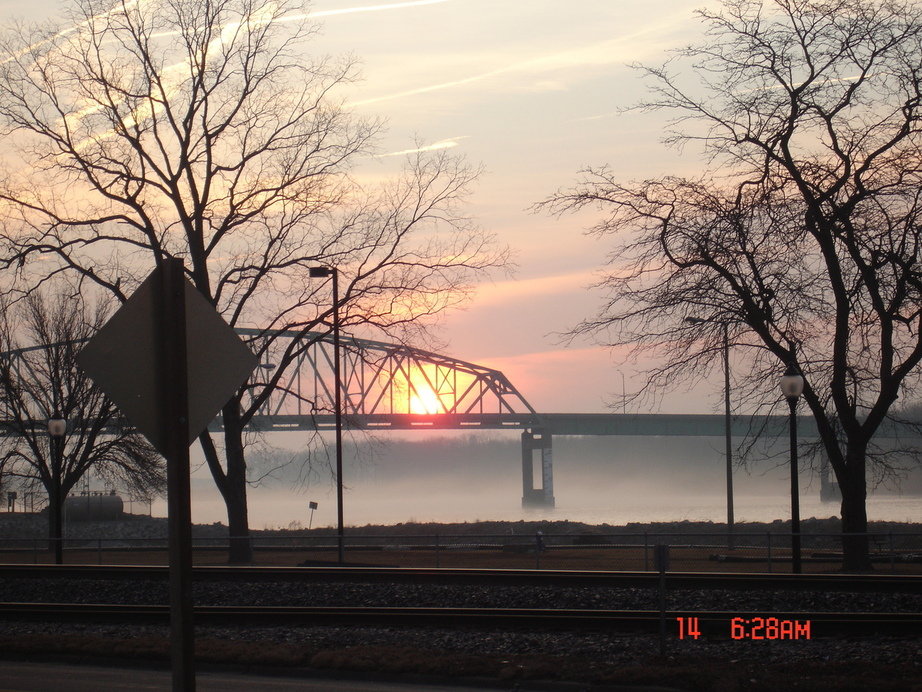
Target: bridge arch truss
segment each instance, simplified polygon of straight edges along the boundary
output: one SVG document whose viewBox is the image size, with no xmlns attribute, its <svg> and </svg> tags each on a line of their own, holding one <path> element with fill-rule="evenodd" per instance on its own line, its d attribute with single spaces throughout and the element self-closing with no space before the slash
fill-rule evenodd
<svg viewBox="0 0 922 692">
<path fill-rule="evenodd" d="M 412 418 L 430 418 L 435 416 L 447 423 L 480 417 L 490 419 L 505 418 L 517 427 L 526 421 L 538 426 L 539 414 L 501 371 L 411 346 L 344 336 L 340 341 L 341 357 L 341 393 L 343 413 L 356 427 L 385 426 Z M 334 389 L 334 351 L 332 335 L 325 333 L 274 332 L 268 335 L 256 329 L 237 328 L 238 334 L 253 341 L 265 341 L 257 349 L 265 355 L 259 367 L 268 373 L 274 369 L 273 356 L 289 348 L 291 340 L 300 339 L 304 345 L 296 350 L 295 361 L 282 376 L 275 393 L 264 403 L 257 417 L 271 419 L 293 416 L 320 416 L 333 411 Z"/>
</svg>

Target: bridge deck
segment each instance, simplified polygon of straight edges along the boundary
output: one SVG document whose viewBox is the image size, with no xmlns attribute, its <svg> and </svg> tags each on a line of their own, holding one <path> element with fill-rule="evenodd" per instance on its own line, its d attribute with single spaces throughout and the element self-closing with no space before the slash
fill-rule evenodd
<svg viewBox="0 0 922 692">
<path fill-rule="evenodd" d="M 485 414 L 446 414 L 424 415 L 402 414 L 346 415 L 343 419 L 345 427 L 352 429 L 376 430 L 527 429 L 544 429 L 555 435 L 624 436 L 680 436 L 717 437 L 725 435 L 725 419 L 723 415 L 703 414 L 588 414 L 569 413 L 531 414 Z M 326 430 L 335 428 L 335 420 L 332 414 L 321 414 L 312 416 L 280 415 L 253 418 L 251 429 L 266 431 Z M 760 417 L 736 416 L 731 419 L 731 431 L 734 436 L 752 435 L 760 432 L 764 435 L 782 435 L 787 433 L 788 416 L 764 416 Z M 797 420 L 801 436 L 816 436 L 816 427 L 812 417 L 800 416 Z M 220 421 L 215 421 L 213 429 L 220 430 Z"/>
<path fill-rule="evenodd" d="M 710 414 L 600 414 L 555 413 L 545 414 L 479 414 L 382 414 L 344 415 L 343 424 L 346 429 L 363 430 L 540 430 L 563 436 L 656 436 L 723 437 L 725 429 L 724 415 Z M 301 415 L 279 415 L 254 416 L 249 426 L 250 430 L 268 432 L 331 430 L 336 426 L 333 414 Z M 787 435 L 788 416 L 733 416 L 731 420 L 731 433 L 734 437 L 755 436 L 775 437 Z M 918 429 L 891 424 L 880 427 L 877 438 L 920 438 L 922 434 Z M 798 427 L 801 438 L 814 438 L 818 435 L 815 421 L 809 416 L 798 416 Z M 222 423 L 219 416 L 208 427 L 213 432 L 222 431 Z M 13 428 L 0 424 L 0 436 L 16 434 Z M 46 421 L 34 421 L 35 426 L 44 428 Z"/>
</svg>

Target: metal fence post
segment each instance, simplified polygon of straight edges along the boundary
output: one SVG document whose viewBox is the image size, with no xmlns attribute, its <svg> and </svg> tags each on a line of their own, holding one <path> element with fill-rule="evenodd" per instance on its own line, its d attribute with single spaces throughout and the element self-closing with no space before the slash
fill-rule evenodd
<svg viewBox="0 0 922 692">
<path fill-rule="evenodd" d="M 543 546 L 543 534 L 540 530 L 535 533 L 535 569 L 538 570 L 540 569 L 540 557 Z"/>
<path fill-rule="evenodd" d="M 767 564 L 768 572 L 771 573 L 772 571 L 772 537 L 771 532 L 767 532 Z"/>
<path fill-rule="evenodd" d="M 895 573 L 895 555 L 893 539 L 893 534 L 892 530 L 888 532 L 889 542 L 890 559 L 891 567 L 891 573 Z"/>
<path fill-rule="evenodd" d="M 100 565 L 102 564 L 102 538 L 97 538 L 97 564 Z"/>
<path fill-rule="evenodd" d="M 440 545 L 439 534 L 435 534 L 435 548 L 436 564 L 436 568 L 440 568 Z"/>
<path fill-rule="evenodd" d="M 644 530 L 644 571 L 649 571 L 648 541 L 648 532 Z"/>
</svg>

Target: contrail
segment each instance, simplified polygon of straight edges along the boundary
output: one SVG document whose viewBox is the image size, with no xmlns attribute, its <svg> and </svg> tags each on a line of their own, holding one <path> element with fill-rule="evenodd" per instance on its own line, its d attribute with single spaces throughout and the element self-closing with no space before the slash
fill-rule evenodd
<svg viewBox="0 0 922 692">
<path fill-rule="evenodd" d="M 412 0 L 410 1 L 375 5 L 371 5 L 288 15 L 274 20 L 278 22 L 285 22 L 355 13 L 392 10 L 445 3 L 452 0 Z M 50 39 L 47 39 L 32 45 L 13 56 L 0 61 L 1 64 L 26 53 L 54 39 L 78 30 L 94 19 L 98 19 L 113 13 L 137 5 L 141 0 L 128 0 L 123 3 L 117 3 L 110 10 L 78 24 L 63 30 Z M 150 38 L 161 38 L 179 35 L 178 30 L 153 34 Z"/>
<path fill-rule="evenodd" d="M 140 0 L 126 0 L 125 2 L 117 3 L 112 9 L 94 16 L 86 20 L 75 25 L 62 30 L 51 37 L 31 45 L 19 51 L 0 61 L 1 65 L 22 56 L 58 38 L 74 32 L 96 20 L 105 17 L 118 11 L 132 7 L 139 4 Z"/>
<path fill-rule="evenodd" d="M 272 20 L 276 23 L 296 21 L 347 14 L 402 9 L 412 7 L 438 4 L 452 1 L 450 0 L 412 0 L 412 1 L 338 9 L 286 15 Z M 151 38 L 160 38 L 178 35 L 178 30 L 153 34 Z"/>
<path fill-rule="evenodd" d="M 361 12 L 380 11 L 436 4 L 447 2 L 451 0 L 414 0 L 412 1 L 402 2 L 379 5 L 362 6 L 353 8 L 348 8 L 307 13 L 302 15 L 292 15 L 281 18 L 281 21 L 290 21 L 296 19 L 312 18 Z"/>
<path fill-rule="evenodd" d="M 637 50 L 631 42 L 680 26 L 686 18 L 685 12 L 676 12 L 661 20 L 619 37 L 583 47 L 557 53 L 544 55 L 504 66 L 478 74 L 458 79 L 351 102 L 351 106 L 361 106 L 465 85 L 507 73 L 559 67 L 576 67 L 583 65 L 616 62 L 627 57 L 634 57 L 634 53 L 629 56 L 623 56 L 625 50 Z M 616 52 L 616 48 L 622 48 L 621 53 Z M 601 59 L 598 55 L 605 55 Z"/>
<path fill-rule="evenodd" d="M 420 147 L 382 154 L 377 155 L 373 158 L 391 157 L 394 156 L 402 156 L 410 154 L 446 149 L 455 147 L 459 145 L 459 140 L 470 137 L 467 135 L 448 138 L 426 145 Z"/>
</svg>

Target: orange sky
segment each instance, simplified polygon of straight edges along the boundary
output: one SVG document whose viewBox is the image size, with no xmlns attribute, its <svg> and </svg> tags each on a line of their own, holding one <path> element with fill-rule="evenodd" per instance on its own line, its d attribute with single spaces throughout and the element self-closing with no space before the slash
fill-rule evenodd
<svg viewBox="0 0 922 692">
<path fill-rule="evenodd" d="M 582 217 L 553 218 L 528 212 L 531 206 L 572 181 L 583 166 L 607 164 L 626 181 L 664 174 L 693 172 L 701 160 L 666 149 L 659 142 L 663 126 L 657 115 L 617 114 L 644 94 L 642 83 L 626 65 L 636 61 L 655 63 L 664 58 L 668 49 L 693 41 L 700 26 L 692 15 L 702 0 L 659 0 L 654 4 L 599 0 L 451 0 L 381 1 L 315 0 L 310 9 L 323 26 L 321 36 L 311 44 L 319 53 L 354 54 L 362 65 L 363 79 L 344 95 L 357 114 L 384 117 L 388 129 L 378 145 L 378 155 L 362 161 L 356 174 L 372 180 L 398 171 L 402 155 L 419 145 L 449 149 L 486 168 L 467 211 L 484 227 L 513 249 L 518 269 L 513 279 L 496 276 L 464 310 L 447 316 L 439 333 L 450 356 L 501 369 L 537 408 L 548 411 L 601 411 L 642 382 L 638 364 L 621 368 L 610 353 L 584 340 L 565 349 L 557 335 L 594 311 L 601 297 L 587 288 L 609 247 L 582 234 L 590 219 Z M 708 412 L 719 407 L 720 382 L 703 383 L 692 397 L 684 391 L 665 397 L 660 410 Z M 39 19 L 55 11 L 57 0 L 40 0 L 25 7 L 17 0 L 0 0 L 0 9 L 6 17 L 17 14 Z"/>
</svg>

